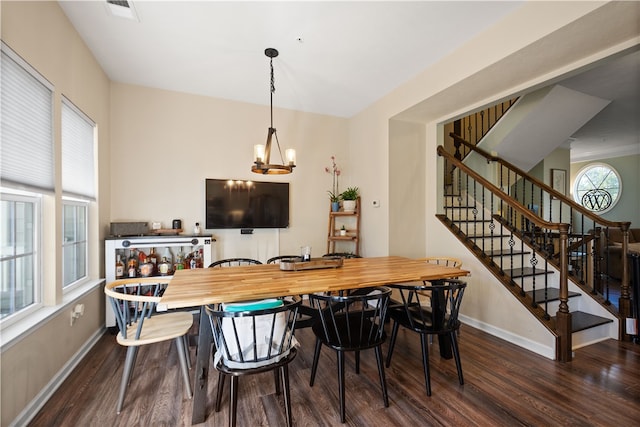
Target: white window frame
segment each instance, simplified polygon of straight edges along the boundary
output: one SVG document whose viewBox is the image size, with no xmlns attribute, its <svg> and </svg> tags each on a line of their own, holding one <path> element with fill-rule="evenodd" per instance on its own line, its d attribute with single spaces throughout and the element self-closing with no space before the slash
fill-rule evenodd
<svg viewBox="0 0 640 427">
<path fill-rule="evenodd" d="M 62 223 L 62 262 L 63 292 L 67 292 L 88 281 L 89 258 L 88 254 L 89 250 L 89 201 L 63 197 Z M 75 257 L 83 256 L 84 262 L 84 271 L 78 275 L 71 281 L 67 283 L 67 268 L 69 260 L 65 256 L 66 248 L 76 248 L 74 252 Z M 73 221 L 73 234 L 76 238 L 71 241 L 66 241 L 67 231 L 66 219 L 64 211 L 66 207 L 71 207 L 75 209 L 79 209 L 84 216 L 84 230 L 79 230 L 77 221 Z M 84 239 L 77 237 L 80 232 L 84 234 Z M 84 245 L 84 249 L 78 252 L 77 247 Z M 74 263 L 74 267 L 77 267 L 78 263 Z"/>
<path fill-rule="evenodd" d="M 90 230 L 89 223 L 90 203 L 95 200 L 95 158 L 96 124 L 67 98 L 63 96 L 61 108 L 62 114 L 61 122 L 62 134 L 62 209 L 62 279 L 63 294 L 88 281 L 89 261 Z M 84 218 L 83 230 L 78 229 L 79 223 L 67 224 L 65 212 L 68 207 L 79 209 Z M 72 260 L 67 259 L 69 248 L 76 248 L 84 245 L 84 250 L 71 250 Z M 84 272 L 78 272 L 74 270 L 84 263 Z M 74 237 L 72 242 L 65 241 L 70 232 Z M 71 268 L 75 273 L 72 281 L 68 276 Z M 84 234 L 84 239 L 76 239 L 79 234 Z M 68 230 L 68 226 L 72 226 L 74 230 Z"/>
<path fill-rule="evenodd" d="M 586 173 L 591 169 L 597 167 L 603 167 L 609 169 L 616 177 L 618 181 L 618 192 L 616 198 L 612 199 L 611 205 L 606 209 L 599 211 L 592 211 L 597 214 L 601 215 L 610 211 L 617 205 L 621 198 L 623 189 L 621 176 L 615 168 L 608 164 L 600 162 L 588 164 L 581 168 L 576 175 L 573 185 L 573 195 L 574 201 L 587 209 L 591 211 L 587 206 L 583 205 L 578 189 L 579 182 Z"/>
<path fill-rule="evenodd" d="M 42 251 L 41 233 L 42 227 L 41 223 L 42 215 L 42 196 L 35 193 L 31 193 L 4 188 L 0 188 L 0 197 L 3 201 L 32 203 L 34 209 L 32 253 L 34 258 L 33 265 L 33 303 L 0 319 L 0 324 L 4 328 L 21 320 L 40 309 L 43 305 L 42 299 L 43 291 L 42 268 L 42 259 L 41 255 Z M 2 261 L 18 258 L 14 251 L 14 255 L 3 257 Z"/>
</svg>

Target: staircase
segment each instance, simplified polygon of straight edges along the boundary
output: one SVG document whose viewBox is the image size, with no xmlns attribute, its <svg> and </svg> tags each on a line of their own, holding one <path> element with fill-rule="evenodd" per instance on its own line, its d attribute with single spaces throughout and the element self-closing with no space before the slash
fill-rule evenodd
<svg viewBox="0 0 640 427">
<path fill-rule="evenodd" d="M 444 209 L 437 217 L 476 257 L 531 315 L 531 320 L 539 322 L 556 338 L 556 360 L 570 361 L 573 349 L 609 338 L 621 339 L 624 335 L 625 299 L 629 295 L 628 278 L 623 278 L 619 312 L 606 298 L 610 284 L 609 278 L 600 271 L 605 255 L 598 247 L 602 230 L 613 226 L 627 231 L 630 223 L 617 223 L 606 221 L 505 161 L 486 153 L 451 133 L 457 144 L 463 145 L 472 155 L 481 157 L 481 161 L 461 161 L 442 147 L 438 147 L 438 154 L 444 158 Z M 467 164 L 484 165 L 484 170 L 472 170 Z M 527 207 L 538 206 L 537 213 Z"/>
</svg>

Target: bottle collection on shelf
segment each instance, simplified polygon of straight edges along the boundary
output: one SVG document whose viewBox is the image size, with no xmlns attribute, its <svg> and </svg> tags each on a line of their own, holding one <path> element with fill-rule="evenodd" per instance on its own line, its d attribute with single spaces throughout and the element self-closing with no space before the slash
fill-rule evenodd
<svg viewBox="0 0 640 427">
<path fill-rule="evenodd" d="M 182 246 L 174 258 L 170 248 L 166 247 L 161 257 L 153 247 L 148 255 L 143 251 L 139 249 L 123 250 L 117 254 L 117 259 L 115 267 L 117 279 L 128 277 L 128 278 L 172 275 L 177 270 L 199 268 L 203 268 L 203 248 L 196 249 L 186 254 Z"/>
</svg>

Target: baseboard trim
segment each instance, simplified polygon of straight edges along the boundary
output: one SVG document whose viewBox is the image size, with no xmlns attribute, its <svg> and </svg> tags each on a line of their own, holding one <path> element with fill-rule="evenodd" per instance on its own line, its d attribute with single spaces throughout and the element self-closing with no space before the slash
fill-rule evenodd
<svg viewBox="0 0 640 427">
<path fill-rule="evenodd" d="M 33 419 L 46 403 L 62 384 L 78 365 L 93 347 L 106 332 L 106 328 L 104 326 L 93 334 L 73 356 L 49 382 L 34 398 L 9 425 L 10 427 L 27 425 Z"/>
<path fill-rule="evenodd" d="M 539 342 L 535 342 L 514 334 L 508 331 L 498 328 L 494 326 L 460 314 L 459 318 L 461 322 L 511 343 L 540 355 L 549 359 L 555 360 L 555 348 L 543 345 Z"/>
</svg>

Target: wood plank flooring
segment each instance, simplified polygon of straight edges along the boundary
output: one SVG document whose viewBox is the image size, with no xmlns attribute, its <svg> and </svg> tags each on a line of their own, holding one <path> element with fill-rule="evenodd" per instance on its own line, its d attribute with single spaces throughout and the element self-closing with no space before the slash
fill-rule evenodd
<svg viewBox="0 0 640 427">
<path fill-rule="evenodd" d="M 437 341 L 430 345 L 432 396 L 426 397 L 418 335 L 402 329 L 398 337 L 392 365 L 386 372 L 390 401 L 388 409 L 383 406 L 374 353 L 362 353 L 360 375 L 355 375 L 353 355 L 348 355 L 346 365 L 346 426 L 590 426 L 637 425 L 640 419 L 640 345 L 610 340 L 577 350 L 573 361 L 569 363 L 554 362 L 467 326 L 463 326 L 459 340 L 465 384 L 459 385 L 454 361 L 440 359 Z M 116 344 L 114 335 L 106 334 L 30 423 L 32 427 L 49 426 L 190 426 L 192 401 L 185 397 L 174 344 L 159 344 L 141 349 L 122 413 L 116 416 L 115 408 L 125 349 Z M 293 419 L 296 426 L 339 426 L 337 377 L 335 353 L 323 347 L 315 386 L 308 386 L 315 338 L 309 328 L 296 332 L 302 347 L 290 367 Z M 274 394 L 273 374 L 269 373 L 240 379 L 238 417 L 238 426 L 284 426 L 285 421 L 282 397 Z M 212 368 L 209 384 L 208 418 L 201 426 L 223 426 L 228 424 L 228 387 L 219 413 L 212 412 L 217 373 Z"/>
</svg>

